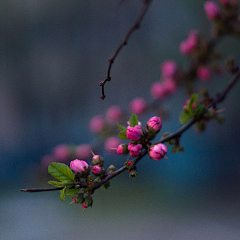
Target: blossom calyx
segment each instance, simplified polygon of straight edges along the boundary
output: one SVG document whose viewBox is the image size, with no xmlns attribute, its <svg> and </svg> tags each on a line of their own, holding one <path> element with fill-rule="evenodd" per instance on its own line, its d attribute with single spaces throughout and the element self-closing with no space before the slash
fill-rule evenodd
<svg viewBox="0 0 240 240">
<path fill-rule="evenodd" d="M 108 168 L 107 171 L 109 173 L 115 172 L 117 169 L 112 163 Z"/>
<path fill-rule="evenodd" d="M 135 141 L 141 140 L 140 139 L 143 134 L 143 131 L 141 127 L 137 125 L 136 125 L 133 127 L 128 126 L 127 129 L 126 135 L 128 139 Z"/>
<path fill-rule="evenodd" d="M 103 158 L 99 155 L 94 155 L 92 159 L 92 163 L 95 165 L 100 165 L 98 166 L 103 167 L 104 163 L 104 162 Z"/>
<path fill-rule="evenodd" d="M 83 193 L 76 193 L 78 194 L 74 194 L 72 199 L 73 199 L 74 202 L 78 204 L 80 203 L 80 204 L 84 202 L 85 198 L 84 200 L 84 196 Z"/>
<path fill-rule="evenodd" d="M 159 143 L 160 144 L 153 145 L 150 147 L 149 152 L 149 156 L 155 160 L 159 161 L 160 160 L 165 156 L 166 153 L 167 155 L 167 150 L 168 152 L 166 145 Z"/>
<path fill-rule="evenodd" d="M 84 202 L 83 201 L 82 205 L 84 208 L 88 208 L 88 207 L 92 206 L 93 202 L 93 200 L 91 196 L 92 195 L 88 195 L 87 197 L 86 195 Z"/>
</svg>

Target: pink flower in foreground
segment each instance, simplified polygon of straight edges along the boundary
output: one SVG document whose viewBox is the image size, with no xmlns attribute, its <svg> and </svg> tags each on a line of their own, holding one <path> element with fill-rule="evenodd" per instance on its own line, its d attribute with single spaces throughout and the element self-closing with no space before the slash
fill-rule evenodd
<svg viewBox="0 0 240 240">
<path fill-rule="evenodd" d="M 80 173 L 85 171 L 88 167 L 88 165 L 85 161 L 76 159 L 70 162 L 70 166 L 71 170 L 75 171 L 76 173 Z"/>
<path fill-rule="evenodd" d="M 90 122 L 89 127 L 91 132 L 96 133 L 98 133 L 102 131 L 104 127 L 104 120 L 103 116 L 99 115 L 97 115 L 91 119 Z"/>
<path fill-rule="evenodd" d="M 110 109 L 109 107 L 106 113 L 106 118 L 108 122 L 113 123 L 114 121 L 114 123 L 120 119 L 122 112 L 120 107 L 116 105 L 113 106 L 110 107 Z"/>
<path fill-rule="evenodd" d="M 117 148 L 117 154 L 121 155 L 125 155 L 128 154 L 129 150 L 128 152 L 128 145 L 124 143 L 120 144 Z"/>
<path fill-rule="evenodd" d="M 211 77 L 211 72 L 209 68 L 205 66 L 201 66 L 203 67 L 199 67 L 197 71 L 197 77 L 202 80 L 205 81 L 209 80 Z"/>
<path fill-rule="evenodd" d="M 135 157 L 141 154 L 142 149 L 142 145 L 141 144 L 137 144 L 129 143 L 128 145 L 128 149 L 130 153 L 130 156 Z"/>
<path fill-rule="evenodd" d="M 154 145 L 151 147 L 150 148 L 149 153 L 150 157 L 154 159 L 155 160 L 159 161 L 160 160 L 164 157 L 167 152 L 167 147 L 163 144 L 159 143 L 161 144 Z"/>
<path fill-rule="evenodd" d="M 93 166 L 92 170 L 93 174 L 99 174 L 101 171 L 101 167 L 97 165 Z"/>
<path fill-rule="evenodd" d="M 69 147 L 67 145 L 63 144 L 62 144 L 60 145 L 59 145 L 55 147 L 54 146 L 53 153 L 54 157 L 59 160 L 65 160 L 69 157 L 70 153 Z"/>
<path fill-rule="evenodd" d="M 127 138 L 134 141 L 138 141 L 141 137 L 143 134 L 143 132 L 140 126 L 137 125 L 133 127 L 128 126 L 127 128 L 127 132 L 126 134 Z"/>
<path fill-rule="evenodd" d="M 148 129 L 151 128 L 156 132 L 159 132 L 161 130 L 162 126 L 162 122 L 161 117 L 153 116 L 155 117 L 150 118 L 148 122 L 147 123 L 147 127 Z"/>
<path fill-rule="evenodd" d="M 208 19 L 213 20 L 214 20 L 219 17 L 220 13 L 220 11 L 219 7 L 217 3 L 213 1 L 206 1 L 204 5 L 204 9 Z"/>
<path fill-rule="evenodd" d="M 162 63 L 160 68 L 163 76 L 164 78 L 167 77 L 174 77 L 175 74 L 178 68 L 177 63 L 173 60 L 167 60 Z"/>
<path fill-rule="evenodd" d="M 132 112 L 138 115 L 143 114 L 145 110 L 147 105 L 146 101 L 142 98 L 136 98 L 134 99 L 130 102 L 129 107 L 131 111 Z"/>
<path fill-rule="evenodd" d="M 112 148 L 117 148 L 120 143 L 120 139 L 117 137 L 112 137 L 108 138 L 105 142 L 104 147 L 105 150 L 109 152 L 111 149 Z"/>
<path fill-rule="evenodd" d="M 75 154 L 78 158 L 85 159 L 89 158 L 91 155 L 91 149 L 89 144 L 80 144 L 82 145 L 78 145 L 75 149 Z"/>
<path fill-rule="evenodd" d="M 159 82 L 154 82 L 156 83 L 153 83 L 150 90 L 151 96 L 155 99 L 163 99 L 165 95 L 165 88 L 163 83 Z"/>
</svg>

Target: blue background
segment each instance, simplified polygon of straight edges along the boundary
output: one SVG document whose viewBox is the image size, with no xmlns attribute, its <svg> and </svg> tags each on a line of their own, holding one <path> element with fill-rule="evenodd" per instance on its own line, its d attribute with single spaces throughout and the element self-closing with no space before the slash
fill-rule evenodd
<svg viewBox="0 0 240 240">
<path fill-rule="evenodd" d="M 60 201 L 58 192 L 34 193 L 23 193 L 18 190 L 22 188 L 48 186 L 39 180 L 41 156 L 49 153 L 54 146 L 64 143 L 75 144 L 94 142 L 94 135 L 88 131 L 89 119 L 97 114 L 103 114 L 110 105 L 117 104 L 124 109 L 128 110 L 129 101 L 136 97 L 144 97 L 148 102 L 152 101 L 149 91 L 151 83 L 160 79 L 159 65 L 166 59 L 175 59 L 182 66 L 187 66 L 188 60 L 178 52 L 179 45 L 191 29 L 199 29 L 206 38 L 210 38 L 210 24 L 203 11 L 203 1 L 154 1 L 144 19 L 140 29 L 132 35 L 128 44 L 120 53 L 112 68 L 112 81 L 107 83 L 105 89 L 107 97 L 103 102 L 100 98 L 101 94 L 99 82 L 105 79 L 108 65 L 107 59 L 112 55 L 136 17 L 142 5 L 138 0 L 126 1 L 119 5 L 120 1 L 104 0 L 80 1 L 11 0 L 0 2 L 0 26 L 1 30 L 0 47 L 0 180 L 1 187 L 0 198 L 0 239 L 153 239 L 240 239 L 240 171 L 239 154 L 240 132 L 239 123 L 240 115 L 239 98 L 240 84 L 238 83 L 219 108 L 227 108 L 223 114 L 226 120 L 222 126 L 213 121 L 208 124 L 205 133 L 196 134 L 192 128 L 182 135 L 181 143 L 185 149 L 185 153 L 168 154 L 169 160 L 156 161 L 145 158 L 139 162 L 137 179 L 129 179 L 128 174 L 124 173 L 112 180 L 109 190 L 99 189 L 94 195 L 94 206 L 82 215 L 82 207 L 75 204 L 67 206 L 66 202 Z M 162 132 L 173 132 L 181 126 L 177 119 L 187 98 L 184 89 L 180 88 L 177 93 L 162 104 L 171 110 L 170 118 L 164 121 Z M 224 60 L 231 54 L 239 64 L 240 43 L 238 38 L 227 37 L 223 39 L 217 47 Z M 195 84 L 196 91 L 203 87 L 207 87 L 213 96 L 222 91 L 232 77 L 228 73 L 214 78 L 211 82 Z M 125 157 L 115 158 L 105 152 L 103 156 L 108 165 L 112 162 L 118 167 L 122 167 Z M 145 122 L 152 116 L 150 112 L 139 120 Z"/>
</svg>

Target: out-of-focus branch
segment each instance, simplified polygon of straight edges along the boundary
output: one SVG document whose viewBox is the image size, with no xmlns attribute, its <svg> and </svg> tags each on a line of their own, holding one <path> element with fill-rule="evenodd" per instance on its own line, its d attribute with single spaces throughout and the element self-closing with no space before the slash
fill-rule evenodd
<svg viewBox="0 0 240 240">
<path fill-rule="evenodd" d="M 206 107 L 206 112 L 212 107 L 223 101 L 227 95 L 239 79 L 240 77 L 240 67 L 238 67 L 238 69 L 234 77 L 231 81 L 226 87 L 222 93 L 218 94 L 216 98 Z M 201 115 L 196 117 L 191 120 L 186 124 L 180 128 L 175 132 L 160 140 L 158 143 L 163 143 L 172 139 L 179 137 L 195 123 L 201 120 L 204 116 L 204 114 Z M 105 183 L 118 175 L 128 169 L 127 168 L 126 166 L 124 166 L 119 169 L 110 174 L 109 174 L 103 179 L 99 182 L 97 182 L 95 186 L 92 190 L 95 190 L 102 186 Z M 20 189 L 20 191 L 26 192 L 30 192 L 51 191 L 64 189 L 61 187 L 57 187 L 59 188 L 44 188 L 24 189 Z M 135 164 L 140 160 L 147 154 L 147 150 L 145 150 L 142 154 L 135 158 L 134 161 Z M 74 183 L 80 188 L 85 188 L 87 184 L 79 183 Z"/>
<path fill-rule="evenodd" d="M 139 29 L 140 25 L 141 22 L 149 7 L 152 0 L 145 0 L 144 3 L 144 4 L 137 18 L 132 26 L 128 31 L 125 37 L 119 46 L 116 50 L 112 57 L 108 59 L 109 63 L 107 74 L 107 76 L 105 80 L 100 82 L 100 86 L 102 87 L 102 94 L 101 99 L 103 100 L 106 96 L 104 92 L 104 86 L 106 82 L 111 80 L 111 79 L 110 75 L 112 66 L 114 62 L 114 61 L 123 47 L 126 45 L 130 37 L 135 30 Z"/>
</svg>

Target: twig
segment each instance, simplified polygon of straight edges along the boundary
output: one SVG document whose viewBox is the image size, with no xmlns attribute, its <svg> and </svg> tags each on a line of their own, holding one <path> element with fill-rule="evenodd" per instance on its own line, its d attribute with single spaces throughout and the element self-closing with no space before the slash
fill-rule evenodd
<svg viewBox="0 0 240 240">
<path fill-rule="evenodd" d="M 104 92 L 104 86 L 107 81 L 111 81 L 111 77 L 110 76 L 112 65 L 114 62 L 114 61 L 121 50 L 125 45 L 127 45 L 128 40 L 134 31 L 138 29 L 143 18 L 149 7 L 152 0 L 145 0 L 144 3 L 144 4 L 140 12 L 140 13 L 132 26 L 127 33 L 125 37 L 117 49 L 112 57 L 108 59 L 109 63 L 108 71 L 107 72 L 107 76 L 105 80 L 100 82 L 100 86 L 102 87 L 102 94 L 101 98 L 103 101 L 106 96 Z"/>
<path fill-rule="evenodd" d="M 217 95 L 217 96 L 206 108 L 206 113 L 211 107 L 216 106 L 216 105 L 224 100 L 226 96 L 239 79 L 240 77 L 240 68 L 238 68 L 238 70 L 236 74 L 232 80 L 226 87 L 222 93 Z M 200 120 L 202 119 L 204 114 L 200 116 L 196 117 L 191 120 L 186 124 L 180 128 L 175 132 L 160 140 L 158 143 L 163 143 L 170 140 L 180 136 L 195 123 Z M 111 179 L 115 177 L 126 170 L 127 170 L 126 166 L 124 166 L 109 175 L 108 175 L 103 179 L 99 182 L 98 181 L 93 189 L 94 190 L 95 190 L 102 186 L 105 183 Z M 19 191 L 30 192 L 51 191 L 64 189 L 62 188 L 64 187 L 61 187 L 57 188 L 42 188 L 26 189 L 22 189 Z M 143 153 L 134 159 L 134 163 L 136 163 L 140 160 L 147 154 L 147 150 L 146 149 Z M 86 184 L 78 183 L 75 184 L 80 186 L 78 187 L 82 188 L 86 187 Z"/>
</svg>

